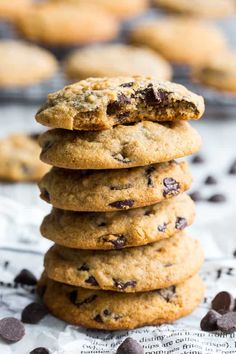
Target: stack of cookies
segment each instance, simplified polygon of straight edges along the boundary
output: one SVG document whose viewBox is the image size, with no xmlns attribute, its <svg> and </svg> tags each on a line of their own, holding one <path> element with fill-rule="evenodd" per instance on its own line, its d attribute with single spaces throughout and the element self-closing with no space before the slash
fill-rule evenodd
<svg viewBox="0 0 236 354">
<path fill-rule="evenodd" d="M 51 213 L 45 217 L 41 227 L 42 235 L 56 243 L 45 255 L 45 271 L 39 284 L 40 291 L 44 288 L 43 301 L 54 315 L 70 323 L 92 328 L 118 330 L 171 322 L 191 312 L 201 301 L 204 289 L 203 283 L 197 274 L 203 262 L 203 252 L 199 243 L 188 236 L 183 230 L 194 221 L 194 203 L 185 192 L 190 188 L 192 179 L 187 162 L 174 160 L 197 152 L 202 144 L 198 134 L 185 120 L 200 118 L 204 110 L 203 99 L 180 85 L 142 77 L 121 78 L 94 78 L 81 81 L 48 96 L 48 100 L 36 115 L 37 122 L 53 128 L 42 135 L 40 139 L 42 161 L 53 166 L 50 172 L 44 176 L 40 183 L 41 197 L 53 206 Z"/>
</svg>

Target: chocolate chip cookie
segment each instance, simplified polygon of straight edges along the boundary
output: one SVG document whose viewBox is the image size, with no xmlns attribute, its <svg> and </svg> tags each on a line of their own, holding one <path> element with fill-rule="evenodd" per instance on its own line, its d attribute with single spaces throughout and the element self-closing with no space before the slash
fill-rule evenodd
<svg viewBox="0 0 236 354">
<path fill-rule="evenodd" d="M 168 82 L 161 82 L 150 78 L 138 77 L 129 77 L 119 78 L 91 78 L 66 87 L 59 91 L 48 95 L 48 99 L 36 115 L 36 120 L 40 123 L 50 127 L 81 130 L 99 130 L 108 129 L 115 125 L 131 123 L 137 122 L 142 120 L 159 121 L 175 121 L 182 120 L 199 119 L 202 115 L 204 111 L 204 105 L 203 98 L 191 92 L 181 85 Z"/>
<path fill-rule="evenodd" d="M 34 45 L 32 45 L 22 41 L 10 40 L 0 41 L 0 87 L 22 86 L 34 84 L 52 77 L 56 72 L 58 68 L 57 62 L 53 55 L 48 51 Z"/>
<path fill-rule="evenodd" d="M 70 286 L 47 279 L 44 283 L 45 289 L 43 299 L 50 312 L 57 317 L 69 323 L 90 328 L 94 328 L 108 330 L 118 330 L 131 329 L 148 325 L 158 325 L 175 321 L 179 318 L 187 315 L 193 311 L 202 300 L 204 291 L 204 285 L 198 274 L 181 284 L 164 289 L 141 293 L 126 293 L 110 292 L 99 290 L 93 290 L 74 287 Z"/>
<path fill-rule="evenodd" d="M 67 59 L 65 63 L 65 70 L 68 77 L 75 80 L 84 79 L 91 77 L 109 77 L 124 76 L 137 75 L 152 76 L 161 80 L 170 80 L 172 72 L 170 64 L 157 53 L 147 48 L 139 48 L 123 44 L 110 44 L 108 45 L 93 46 L 78 50 L 71 54 Z"/>
<path fill-rule="evenodd" d="M 58 209 L 53 209 L 50 214 L 46 216 L 41 226 L 41 231 L 42 235 L 58 244 L 66 247 L 82 249 L 119 249 L 143 245 L 161 240 L 170 237 L 186 227 L 192 224 L 195 214 L 195 209 L 194 204 L 191 198 L 184 193 L 176 197 L 148 207 L 125 211 L 104 213 L 83 213 L 66 211 Z"/>
<path fill-rule="evenodd" d="M 77 171 L 54 168 L 47 174 L 43 178 L 39 184 L 41 192 L 41 198 L 50 203 L 55 207 L 60 209 L 76 211 L 92 211 L 97 212 L 126 210 L 154 204 L 177 195 L 185 191 L 190 188 L 192 179 L 187 162 L 170 162 L 131 169 L 115 170 L 105 170 L 101 171 L 91 170 Z"/>
<path fill-rule="evenodd" d="M 190 0 L 192 1 L 186 0 L 153 0 L 154 4 L 168 11 L 169 11 L 186 15 L 201 17 L 212 18 L 224 17 L 225 16 L 230 15 L 236 12 L 236 6 L 234 0 Z"/>
<path fill-rule="evenodd" d="M 145 45 L 155 50 L 169 60 L 176 63 L 192 65 L 201 64 L 207 62 L 208 58 L 211 56 L 217 55 L 227 47 L 226 43 L 226 39 L 223 33 L 219 28 L 212 24 L 203 22 L 203 21 L 197 19 L 178 16 L 174 17 L 166 17 L 154 21 L 141 24 L 132 29 L 130 33 L 130 38 L 131 42 L 141 45 Z"/>
<path fill-rule="evenodd" d="M 130 126 L 120 125 L 108 130 L 97 132 L 82 132 L 59 129 L 50 130 L 42 135 L 40 139 L 40 146 L 42 147 L 41 160 L 46 163 L 58 167 L 72 169 L 122 169 L 132 167 L 149 165 L 155 163 L 168 161 L 195 153 L 199 151 L 201 146 L 201 139 L 197 131 L 186 122 L 170 122 L 160 123 L 144 121 Z"/>
<path fill-rule="evenodd" d="M 33 136 L 29 136 L 22 134 L 14 134 L 0 140 L 0 178 L 1 180 L 17 182 L 24 181 L 38 181 L 48 171 L 50 167 L 40 161 L 39 157 L 40 149 L 38 145 L 37 139 Z"/>
<path fill-rule="evenodd" d="M 62 283 L 89 288 L 118 291 L 123 292 L 134 292 L 149 291 L 170 286 L 174 284 L 179 284 L 198 272 L 203 262 L 203 251 L 198 241 L 191 238 L 182 232 L 166 240 L 161 241 L 143 246 L 124 249 L 120 250 L 100 251 L 76 250 L 63 247 L 55 244 L 45 255 L 45 270 L 49 278 Z"/>
</svg>

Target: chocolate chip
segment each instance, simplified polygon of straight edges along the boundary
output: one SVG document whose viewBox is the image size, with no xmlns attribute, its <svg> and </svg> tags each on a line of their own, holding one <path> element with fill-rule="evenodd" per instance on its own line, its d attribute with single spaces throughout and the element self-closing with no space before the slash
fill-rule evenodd
<svg viewBox="0 0 236 354">
<path fill-rule="evenodd" d="M 233 175 L 236 174 L 236 161 L 234 161 L 229 170 L 228 173 Z"/>
<path fill-rule="evenodd" d="M 207 176 L 204 182 L 206 185 L 214 185 L 218 183 L 217 179 L 213 176 L 209 175 L 210 176 Z"/>
<path fill-rule="evenodd" d="M 110 186 L 110 190 L 126 190 L 132 187 L 132 186 L 129 182 L 129 184 L 120 185 Z"/>
<path fill-rule="evenodd" d="M 111 315 L 111 311 L 107 309 L 106 308 L 103 312 L 104 316 L 110 316 Z"/>
<path fill-rule="evenodd" d="M 154 166 L 150 166 L 146 169 L 145 173 L 147 177 L 147 186 L 150 187 L 154 187 L 153 181 L 151 177 L 151 174 L 156 170 Z"/>
<path fill-rule="evenodd" d="M 174 196 L 179 194 L 180 190 L 180 184 L 173 178 L 165 178 L 163 181 L 164 186 L 163 195 L 164 197 L 169 196 Z"/>
<path fill-rule="evenodd" d="M 86 283 L 90 284 L 94 286 L 98 286 L 99 285 L 96 280 L 94 276 L 90 276 L 85 280 L 85 284 Z"/>
<path fill-rule="evenodd" d="M 229 292 L 223 291 L 219 293 L 218 293 L 212 301 L 211 305 L 214 310 L 218 312 L 222 310 L 227 311 L 233 311 L 235 306 L 235 302 L 234 298 Z"/>
<path fill-rule="evenodd" d="M 226 199 L 225 195 L 221 194 L 215 194 L 213 195 L 206 200 L 209 202 L 218 203 L 225 202 L 226 200 Z"/>
<path fill-rule="evenodd" d="M 133 280 L 132 280 L 125 282 L 120 280 L 114 279 L 113 278 L 114 284 L 118 289 L 123 290 L 127 288 L 128 287 L 135 287 L 137 283 L 137 281 Z"/>
<path fill-rule="evenodd" d="M 142 346 L 136 341 L 133 339 L 129 337 L 124 340 L 124 341 L 118 348 L 116 352 L 116 354 L 144 354 L 144 350 Z"/>
<path fill-rule="evenodd" d="M 119 209 L 127 209 L 131 208 L 134 204 L 134 200 L 130 199 L 126 200 L 122 200 L 114 202 L 109 204 L 109 206 Z"/>
<path fill-rule="evenodd" d="M 99 323 L 103 323 L 103 320 L 100 314 L 99 314 L 95 316 L 94 319 L 95 321 Z"/>
<path fill-rule="evenodd" d="M 233 253 L 233 256 L 236 257 L 236 249 Z"/>
<path fill-rule="evenodd" d="M 204 157 L 201 155 L 197 155 L 192 158 L 192 163 L 197 164 L 204 163 L 205 161 Z"/>
<path fill-rule="evenodd" d="M 109 241 L 113 244 L 116 249 L 121 249 L 125 246 L 126 242 L 126 240 L 125 236 L 121 235 L 118 235 L 116 239 L 114 240 Z"/>
<path fill-rule="evenodd" d="M 118 93 L 117 98 L 117 100 L 109 103 L 107 107 L 107 114 L 110 115 L 114 115 L 119 111 L 121 110 L 123 105 L 127 105 L 127 104 L 131 103 L 131 99 L 122 93 Z"/>
<path fill-rule="evenodd" d="M 47 309 L 46 308 L 43 304 L 32 302 L 34 303 L 32 303 L 25 307 L 22 313 L 21 318 L 22 322 L 32 324 L 36 324 L 42 320 L 48 313 Z"/>
<path fill-rule="evenodd" d="M 0 337 L 5 340 L 11 342 L 17 342 L 22 339 L 25 334 L 25 331 L 24 326 L 21 321 L 13 317 L 7 317 L 0 320 Z"/>
<path fill-rule="evenodd" d="M 171 301 L 171 300 L 175 295 L 176 291 L 176 287 L 175 286 L 171 286 L 168 288 L 158 290 L 158 292 L 167 302 Z"/>
<path fill-rule="evenodd" d="M 188 226 L 186 218 L 181 217 L 177 217 L 176 219 L 175 228 L 178 230 L 182 230 L 186 227 Z"/>
<path fill-rule="evenodd" d="M 50 354 L 49 350 L 43 347 L 39 347 L 37 348 L 36 348 L 29 353 L 30 354 Z"/>
<path fill-rule="evenodd" d="M 236 312 L 229 312 L 221 316 L 217 321 L 217 325 L 218 329 L 222 331 L 223 332 L 228 333 L 232 333 L 236 331 Z"/>
<path fill-rule="evenodd" d="M 33 286 L 37 284 L 37 280 L 33 273 L 26 269 L 24 269 L 15 277 L 14 282 L 19 284 Z"/>
<path fill-rule="evenodd" d="M 141 95 L 140 96 L 141 100 L 145 101 L 148 105 L 153 106 L 159 105 L 161 103 L 168 97 L 168 94 L 166 92 L 155 90 L 152 84 L 149 84 L 147 88 L 143 90 L 140 90 L 136 93 Z"/>
<path fill-rule="evenodd" d="M 89 271 L 90 269 L 88 265 L 89 264 L 83 263 L 81 267 L 77 269 L 80 271 Z"/>
<path fill-rule="evenodd" d="M 129 83 L 124 83 L 119 86 L 121 87 L 132 87 L 134 83 L 132 82 L 127 82 Z"/>
<path fill-rule="evenodd" d="M 207 313 L 202 319 L 200 323 L 200 326 L 203 331 L 214 331 L 218 329 L 217 325 L 217 321 L 221 316 L 219 313 L 213 310 L 211 310 L 207 312 Z"/>
<path fill-rule="evenodd" d="M 192 193 L 191 192 L 190 196 L 192 200 L 196 202 L 204 200 L 203 199 L 203 198 L 200 192 L 198 191 L 196 191 Z"/>
<path fill-rule="evenodd" d="M 49 203 L 50 201 L 50 195 L 48 191 L 44 188 L 41 189 L 40 197 L 44 200 Z"/>
<path fill-rule="evenodd" d="M 77 301 L 76 303 L 77 297 L 77 290 L 74 290 L 69 293 L 69 298 L 71 302 L 75 305 L 77 305 Z"/>
<path fill-rule="evenodd" d="M 94 295 L 96 294 L 90 296 L 79 302 L 77 302 L 77 290 L 72 291 L 69 295 L 69 298 L 71 302 L 75 305 L 79 307 L 85 304 L 88 304 L 93 302 L 97 297 L 97 295 Z"/>
<path fill-rule="evenodd" d="M 106 226 L 106 222 L 102 222 L 96 226 L 101 227 L 102 227 Z"/>
<path fill-rule="evenodd" d="M 167 224 L 165 222 L 163 225 L 159 225 L 157 228 L 159 232 L 165 232 L 167 228 Z"/>
</svg>

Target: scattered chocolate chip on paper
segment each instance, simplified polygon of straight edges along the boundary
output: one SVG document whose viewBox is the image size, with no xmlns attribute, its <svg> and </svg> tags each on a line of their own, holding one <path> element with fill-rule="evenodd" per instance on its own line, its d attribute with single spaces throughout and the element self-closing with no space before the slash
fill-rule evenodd
<svg viewBox="0 0 236 354">
<path fill-rule="evenodd" d="M 144 354 L 144 350 L 142 346 L 135 340 L 129 337 L 124 340 L 124 341 L 118 348 L 116 354 Z"/>
<path fill-rule="evenodd" d="M 7 317 L 0 320 L 0 337 L 5 340 L 9 342 L 17 342 L 23 338 L 25 334 L 25 329 L 23 323 L 19 320 L 13 317 Z"/>
</svg>

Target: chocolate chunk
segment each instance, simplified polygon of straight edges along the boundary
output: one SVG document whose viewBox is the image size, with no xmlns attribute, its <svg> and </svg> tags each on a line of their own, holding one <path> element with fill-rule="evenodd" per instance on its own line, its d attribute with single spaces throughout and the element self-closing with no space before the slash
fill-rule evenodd
<svg viewBox="0 0 236 354">
<path fill-rule="evenodd" d="M 186 218 L 181 217 L 177 217 L 175 225 L 175 228 L 178 230 L 183 230 L 188 225 L 187 222 Z"/>
<path fill-rule="evenodd" d="M 86 283 L 90 284 L 94 286 L 98 286 L 99 285 L 96 280 L 94 276 L 90 276 L 85 280 L 85 284 Z"/>
<path fill-rule="evenodd" d="M 213 195 L 206 200 L 209 202 L 218 203 L 225 202 L 226 200 L 226 199 L 225 195 L 221 194 L 215 194 Z"/>
<path fill-rule="evenodd" d="M 37 284 L 37 280 L 33 273 L 26 269 L 24 269 L 15 277 L 14 282 L 20 284 L 24 285 L 28 285 L 33 286 Z"/>
<path fill-rule="evenodd" d="M 146 105 L 154 106 L 158 105 L 164 101 L 168 96 L 167 92 L 155 90 L 152 84 L 149 84 L 146 89 L 137 91 L 139 92 L 136 93 L 141 95 L 140 96 L 141 100 L 142 100 L 148 104 Z"/>
<path fill-rule="evenodd" d="M 107 309 L 106 308 L 103 312 L 104 316 L 110 316 L 111 315 L 111 311 Z"/>
<path fill-rule="evenodd" d="M 37 348 L 36 348 L 29 353 L 30 354 L 50 354 L 49 350 L 43 347 L 39 347 Z"/>
<path fill-rule="evenodd" d="M 125 236 L 121 235 L 117 235 L 116 237 L 118 237 L 114 240 L 109 241 L 114 245 L 115 249 L 121 249 L 125 246 L 126 242 L 126 240 Z"/>
<path fill-rule="evenodd" d="M 167 224 L 165 222 L 163 225 L 159 225 L 157 228 L 159 232 L 165 232 L 167 228 Z"/>
<path fill-rule="evenodd" d="M 77 290 L 72 291 L 69 295 L 69 297 L 72 303 L 77 306 L 79 307 L 85 304 L 88 304 L 93 302 L 97 297 L 97 295 L 94 295 L 96 294 L 90 296 L 79 302 L 77 302 Z"/>
<path fill-rule="evenodd" d="M 99 323 L 103 323 L 103 320 L 100 314 L 99 314 L 95 316 L 94 319 L 95 321 Z"/>
<path fill-rule="evenodd" d="M 134 204 L 134 200 L 129 199 L 127 200 L 123 200 L 114 202 L 109 204 L 112 207 L 119 209 L 127 209 L 131 208 Z"/>
<path fill-rule="evenodd" d="M 132 280 L 125 282 L 120 280 L 114 279 L 113 278 L 114 284 L 118 289 L 119 289 L 123 290 L 127 288 L 128 287 L 135 287 L 137 283 L 137 281 L 133 280 Z"/>
<path fill-rule="evenodd" d="M 204 157 L 201 155 L 197 155 L 192 158 L 192 163 L 197 164 L 204 163 L 205 161 Z"/>
<path fill-rule="evenodd" d="M 171 286 L 168 288 L 158 290 L 158 292 L 167 302 L 171 301 L 171 300 L 175 295 L 176 291 L 176 287 L 175 286 Z"/>
<path fill-rule="evenodd" d="M 235 302 L 234 298 L 229 292 L 223 291 L 219 293 L 218 293 L 212 301 L 211 306 L 212 304 L 212 309 L 213 309 L 218 312 L 223 310 L 224 311 L 233 311 L 235 306 Z"/>
<path fill-rule="evenodd" d="M 236 161 L 234 161 L 229 170 L 228 173 L 233 175 L 236 174 Z"/>
<path fill-rule="evenodd" d="M 203 198 L 200 192 L 198 191 L 196 191 L 192 193 L 191 192 L 190 196 L 192 200 L 196 202 L 204 200 L 203 199 Z"/>
<path fill-rule="evenodd" d="M 213 176 L 209 175 L 210 176 L 207 176 L 204 182 L 206 185 L 214 185 L 218 183 L 217 179 Z"/>
<path fill-rule="evenodd" d="M 89 271 L 90 269 L 88 265 L 89 264 L 83 263 L 81 267 L 77 269 L 80 271 Z"/>
<path fill-rule="evenodd" d="M 119 86 L 121 87 L 132 87 L 134 83 L 132 82 L 127 82 L 129 83 L 124 83 Z"/>
<path fill-rule="evenodd" d="M 75 305 L 77 305 L 77 300 L 76 302 L 77 298 L 77 290 L 74 290 L 69 293 L 69 298 L 71 302 Z"/>
<path fill-rule="evenodd" d="M 49 203 L 50 201 L 50 195 L 48 191 L 44 188 L 41 189 L 40 197 L 44 200 Z"/>
<path fill-rule="evenodd" d="M 207 313 L 202 319 L 200 323 L 200 326 L 203 331 L 214 331 L 218 329 L 217 325 L 217 321 L 221 316 L 219 313 L 213 310 L 211 310 L 207 312 Z"/>
<path fill-rule="evenodd" d="M 116 352 L 116 354 L 144 354 L 144 350 L 142 346 L 136 341 L 133 339 L 129 337 L 124 340 L 124 341 L 118 348 Z"/>
<path fill-rule="evenodd" d="M 163 195 L 165 197 L 170 196 L 174 196 L 179 194 L 180 190 L 180 184 L 173 178 L 165 178 L 163 181 L 164 186 Z"/>
<path fill-rule="evenodd" d="M 25 331 L 24 326 L 21 321 L 13 317 L 7 317 L 0 320 L 0 337 L 5 340 L 11 342 L 17 342 L 22 339 L 25 334 Z"/>
<path fill-rule="evenodd" d="M 22 322 L 32 324 L 36 324 L 42 320 L 48 313 L 47 309 L 43 304 L 32 302 L 34 303 L 32 303 L 25 307 L 22 313 L 21 318 Z"/>
<path fill-rule="evenodd" d="M 109 103 L 107 107 L 107 114 L 110 115 L 114 115 L 121 110 L 123 106 L 128 104 L 131 103 L 131 99 L 122 93 L 118 93 L 117 98 L 117 100 Z"/>
<path fill-rule="evenodd" d="M 236 331 L 236 312 L 228 312 L 220 317 L 217 321 L 217 325 L 218 329 L 222 331 L 223 332 L 228 333 L 232 333 Z"/>
</svg>

